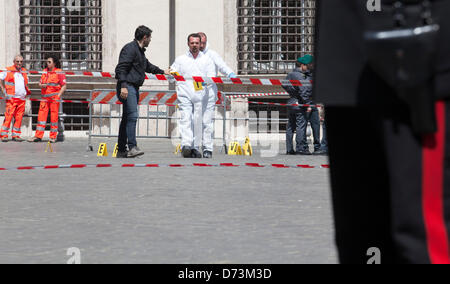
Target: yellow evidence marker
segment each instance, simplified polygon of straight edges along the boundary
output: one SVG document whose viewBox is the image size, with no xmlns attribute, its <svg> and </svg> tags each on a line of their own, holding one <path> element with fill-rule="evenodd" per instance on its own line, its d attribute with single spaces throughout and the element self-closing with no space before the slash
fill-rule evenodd
<svg viewBox="0 0 450 284">
<path fill-rule="evenodd" d="M 100 157 L 107 157 L 108 155 L 107 147 L 106 143 L 101 143 L 99 146 L 98 152 L 97 156 Z"/>
<path fill-rule="evenodd" d="M 239 143 L 240 142 L 231 142 L 230 147 L 229 145 L 228 155 L 234 156 L 239 155 L 243 155 L 242 149 Z"/>
<path fill-rule="evenodd" d="M 247 156 L 252 156 L 253 154 L 252 146 L 251 145 L 250 139 L 248 136 L 245 141 L 245 143 L 242 149 L 244 155 Z"/>
<path fill-rule="evenodd" d="M 112 157 L 115 158 L 117 157 L 118 149 L 118 143 L 116 143 L 114 149 Z"/>
<path fill-rule="evenodd" d="M 181 153 L 181 144 L 178 144 L 176 147 L 174 154 L 177 155 L 179 153 Z"/>
<path fill-rule="evenodd" d="M 53 153 L 53 151 L 52 146 L 50 142 L 48 142 L 46 148 L 45 153 L 49 152 Z"/>
</svg>

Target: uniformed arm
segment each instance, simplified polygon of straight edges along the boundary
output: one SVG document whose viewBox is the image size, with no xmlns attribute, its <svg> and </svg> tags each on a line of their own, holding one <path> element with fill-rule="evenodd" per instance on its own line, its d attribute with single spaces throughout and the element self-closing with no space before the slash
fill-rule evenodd
<svg viewBox="0 0 450 284">
<path fill-rule="evenodd" d="M 304 104 L 313 104 L 312 96 L 312 87 L 310 86 L 300 86 L 299 89 L 300 89 L 300 93 L 301 99 Z"/>
<path fill-rule="evenodd" d="M 300 99 L 300 90 L 298 86 L 283 86 L 283 88 L 290 94 L 288 95 L 294 98 L 299 99 Z M 286 78 L 286 80 L 295 80 L 292 73 L 290 73 Z"/>
<path fill-rule="evenodd" d="M 209 52 L 210 52 L 212 56 L 211 57 L 214 62 L 215 66 L 218 68 L 219 72 L 228 77 L 235 77 L 235 75 L 232 69 L 229 67 L 228 66 L 219 54 L 215 52 L 210 50 Z"/>
<path fill-rule="evenodd" d="M 47 86 L 47 84 L 43 81 L 46 79 L 44 79 L 46 75 L 47 74 L 43 74 L 42 73 L 41 78 L 39 82 L 39 86 L 41 89 L 45 89 Z"/>
<path fill-rule="evenodd" d="M 65 92 L 67 89 L 66 78 L 65 74 L 60 74 L 58 75 L 59 81 L 60 86 L 61 84 L 61 89 L 59 93 L 59 96 L 62 97 L 62 96 Z"/>
<path fill-rule="evenodd" d="M 126 79 L 128 74 L 132 68 L 134 59 L 135 58 L 135 54 L 133 50 L 132 45 L 126 45 L 122 50 L 119 57 L 119 62 L 115 70 L 116 75 L 115 76 L 122 88 L 127 88 L 127 83 Z"/>
<path fill-rule="evenodd" d="M 174 63 L 170 66 L 170 69 L 175 72 L 179 72 L 180 66 L 179 62 L 179 58 L 176 58 Z"/>
<path fill-rule="evenodd" d="M 207 77 L 214 77 L 216 76 L 215 72 L 216 73 L 215 65 L 214 61 L 210 58 L 208 58 L 205 71 Z"/>
</svg>

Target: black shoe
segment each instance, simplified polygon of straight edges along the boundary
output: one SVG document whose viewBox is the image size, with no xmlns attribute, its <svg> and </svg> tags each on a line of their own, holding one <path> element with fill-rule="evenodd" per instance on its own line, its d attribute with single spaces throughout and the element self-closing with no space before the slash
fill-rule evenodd
<svg viewBox="0 0 450 284">
<path fill-rule="evenodd" d="M 202 156 L 201 152 L 196 149 L 193 149 L 192 152 L 192 158 L 196 158 L 201 159 L 202 157 Z"/>
<path fill-rule="evenodd" d="M 12 140 L 14 142 L 20 142 L 18 143 L 25 141 L 25 140 L 20 137 L 13 137 Z"/>
<path fill-rule="evenodd" d="M 213 153 L 210 151 L 205 150 L 203 153 L 203 158 L 210 159 L 212 158 Z"/>
<path fill-rule="evenodd" d="M 321 149 L 314 151 L 313 155 L 326 155 L 329 153 L 325 150 Z"/>
<path fill-rule="evenodd" d="M 2 139 L 1 137 L 1 141 L 5 143 L 7 143 L 9 141 L 7 137 L 3 137 Z"/>
<path fill-rule="evenodd" d="M 128 151 L 120 152 L 118 150 L 116 158 L 120 159 L 127 158 L 128 158 Z"/>
<path fill-rule="evenodd" d="M 298 154 L 294 151 L 290 151 L 285 154 L 287 155 L 294 155 Z"/>
<path fill-rule="evenodd" d="M 144 155 L 144 153 L 145 152 L 141 151 L 137 146 L 133 148 L 127 153 L 127 158 L 133 158 Z"/>
<path fill-rule="evenodd" d="M 311 152 L 307 150 L 302 150 L 304 151 L 299 151 L 298 150 L 297 155 L 312 155 L 312 153 Z"/>
<path fill-rule="evenodd" d="M 40 138 L 35 137 L 31 137 L 31 138 L 27 140 L 28 142 L 33 143 L 42 142 L 42 139 Z"/>
<path fill-rule="evenodd" d="M 183 157 L 186 158 L 192 158 L 192 151 L 191 147 L 187 146 L 183 146 L 181 152 Z"/>
</svg>

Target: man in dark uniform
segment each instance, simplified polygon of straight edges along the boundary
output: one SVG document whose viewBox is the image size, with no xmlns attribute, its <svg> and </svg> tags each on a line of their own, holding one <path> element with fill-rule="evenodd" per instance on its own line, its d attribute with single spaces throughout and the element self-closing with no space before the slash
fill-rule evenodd
<svg viewBox="0 0 450 284">
<path fill-rule="evenodd" d="M 287 128 L 286 139 L 287 154 L 290 155 L 294 154 L 303 155 L 311 155 L 307 142 L 306 136 L 308 123 L 310 121 L 313 132 L 314 142 L 314 148 L 315 152 L 318 152 L 320 147 L 320 125 L 318 109 L 313 107 L 288 107 L 288 115 L 289 119 Z M 313 81 L 313 74 L 309 67 L 313 61 L 313 56 L 309 55 L 306 55 L 297 59 L 296 66 L 297 68 L 287 75 L 286 80 L 298 80 L 300 81 L 307 80 Z M 305 104 L 310 105 L 314 104 L 312 98 L 312 86 L 284 86 L 283 88 L 289 93 L 290 99 L 288 100 L 288 104 Z M 294 151 L 293 142 L 293 134 L 295 131 L 297 135 L 296 140 L 296 151 Z"/>
<path fill-rule="evenodd" d="M 341 263 L 365 263 L 369 260 L 368 252 L 372 247 L 381 250 L 381 263 L 450 263 L 449 237 L 450 217 L 450 163 L 446 162 L 450 153 L 450 102 L 450 1 L 444 0 L 429 1 L 415 0 L 389 1 L 382 0 L 381 12 L 370 12 L 367 1 L 357 0 L 329 0 L 317 2 L 317 19 L 315 99 L 325 104 L 327 108 L 327 129 L 330 159 L 332 192 L 337 244 Z M 343 126 L 352 127 L 351 135 L 343 135 Z"/>
</svg>

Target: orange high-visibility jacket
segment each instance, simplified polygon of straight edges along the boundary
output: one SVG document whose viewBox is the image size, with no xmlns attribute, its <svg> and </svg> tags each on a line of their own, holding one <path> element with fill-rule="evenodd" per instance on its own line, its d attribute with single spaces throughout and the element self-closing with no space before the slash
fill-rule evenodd
<svg viewBox="0 0 450 284">
<path fill-rule="evenodd" d="M 7 71 L 11 71 L 6 73 L 8 74 L 7 75 L 5 79 L 5 87 L 8 98 L 12 98 L 15 94 L 15 82 L 14 75 L 17 71 L 18 72 L 15 66 L 9 66 L 11 67 L 7 67 Z M 28 78 L 27 73 L 21 73 L 24 78 L 25 88 L 28 96 L 32 93 L 28 87 Z M 21 72 L 25 72 L 27 71 L 24 67 L 19 71 Z"/>
<path fill-rule="evenodd" d="M 52 97 L 58 95 L 62 87 L 60 84 L 60 82 L 59 78 L 60 74 L 53 72 L 62 72 L 62 70 L 60 69 L 55 68 L 51 73 L 47 73 L 42 75 L 41 80 L 41 84 L 47 84 L 47 87 L 42 89 L 41 93 L 42 93 L 43 97 Z M 47 68 L 43 71 L 46 72 L 50 72 Z"/>
</svg>

